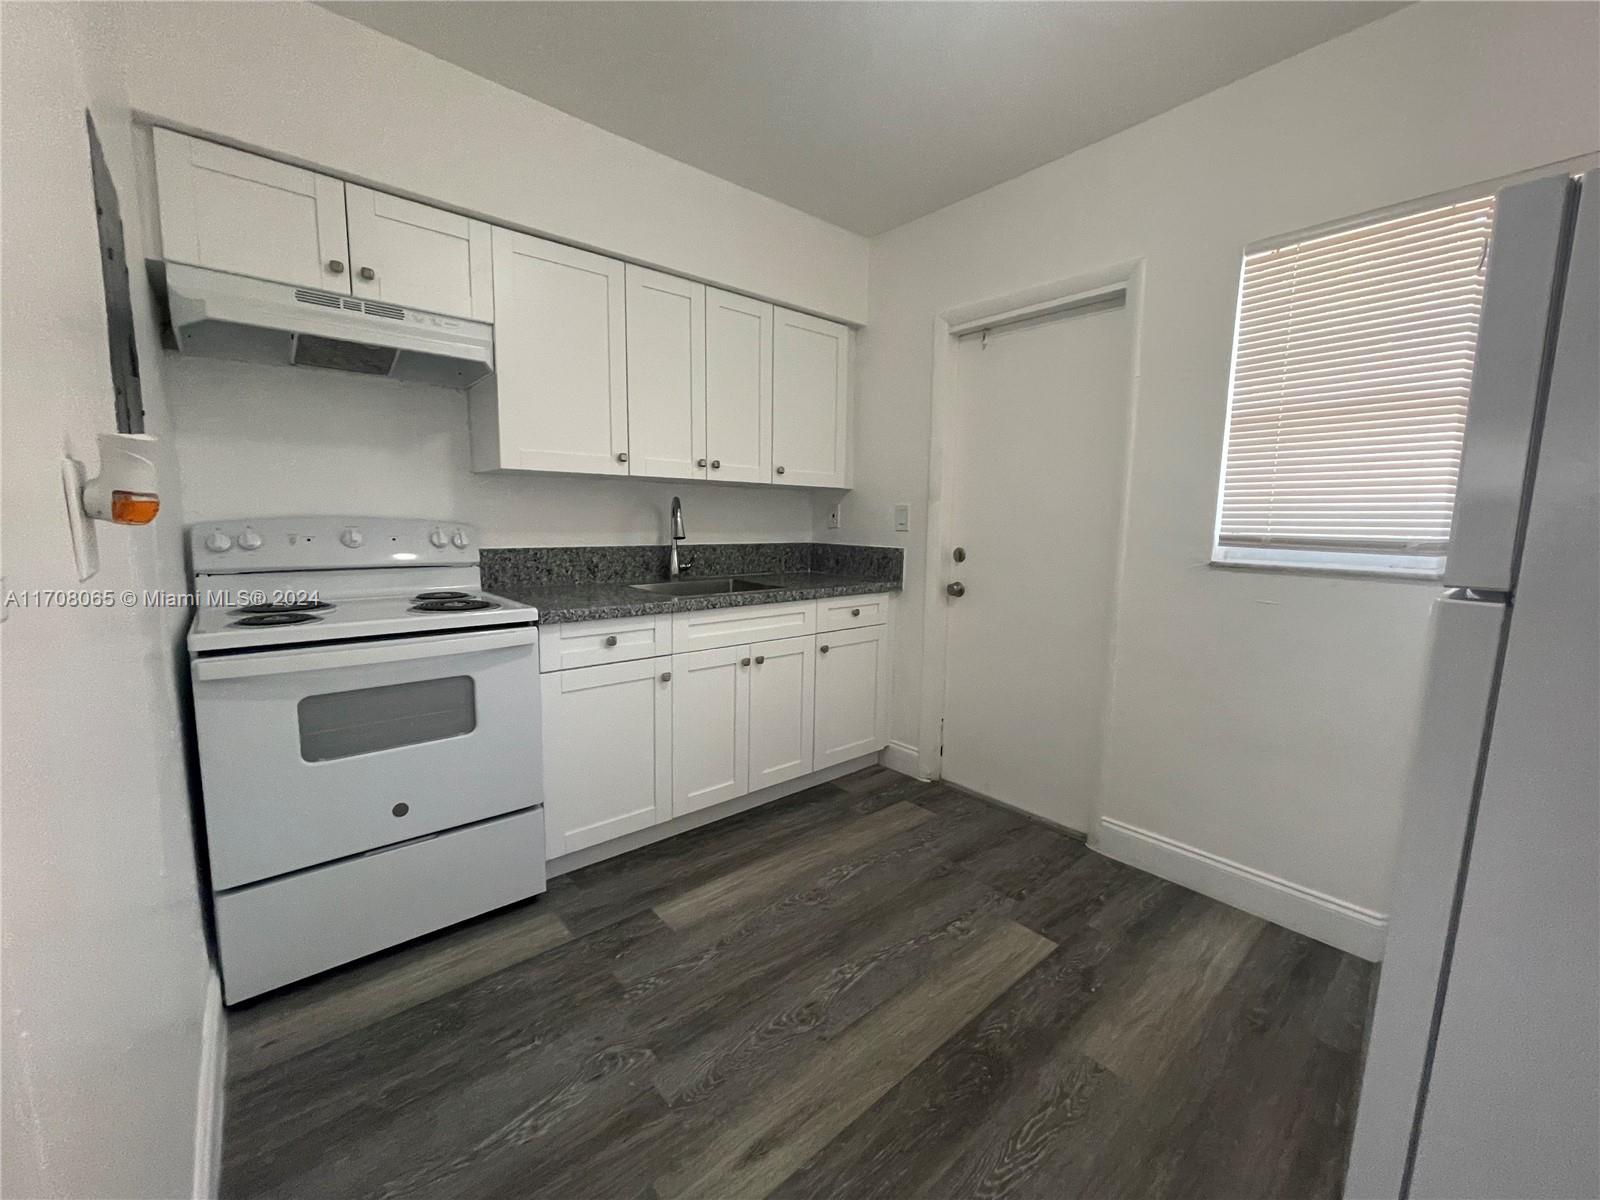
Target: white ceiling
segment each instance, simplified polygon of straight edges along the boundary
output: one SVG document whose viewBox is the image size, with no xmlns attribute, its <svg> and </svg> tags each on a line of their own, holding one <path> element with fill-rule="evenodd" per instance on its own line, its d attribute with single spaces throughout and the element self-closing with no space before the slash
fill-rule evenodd
<svg viewBox="0 0 1600 1200">
<path fill-rule="evenodd" d="M 607 130 L 861 234 L 875 235 L 1052 160 L 1402 7 L 1396 3 L 1122 2 L 877 2 L 585 3 L 366 0 L 326 3 L 324 7 Z"/>
</svg>

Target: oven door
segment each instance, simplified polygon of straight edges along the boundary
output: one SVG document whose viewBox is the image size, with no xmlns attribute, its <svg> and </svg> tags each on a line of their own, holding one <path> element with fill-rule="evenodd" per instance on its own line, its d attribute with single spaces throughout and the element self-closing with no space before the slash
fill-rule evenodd
<svg viewBox="0 0 1600 1200">
<path fill-rule="evenodd" d="M 312 646 L 199 658 L 191 662 L 212 883 L 218 891 L 542 803 L 536 628 L 525 627 L 329 646 Z"/>
</svg>

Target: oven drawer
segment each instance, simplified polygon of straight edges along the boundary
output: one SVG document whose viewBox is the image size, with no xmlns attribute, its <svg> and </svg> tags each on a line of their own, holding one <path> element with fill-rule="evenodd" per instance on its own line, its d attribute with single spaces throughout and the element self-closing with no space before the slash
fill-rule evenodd
<svg viewBox="0 0 1600 1200">
<path fill-rule="evenodd" d="M 546 890 L 543 810 L 536 808 L 214 896 L 214 905 L 225 998 L 229 1005 Z"/>
<path fill-rule="evenodd" d="M 890 596 L 885 594 L 828 598 L 818 601 L 818 632 L 830 632 L 884 624 L 887 620 Z"/>
<path fill-rule="evenodd" d="M 816 630 L 817 601 L 810 600 L 790 603 L 757 603 L 752 605 L 677 613 L 673 617 L 673 652 L 677 654 L 811 634 Z"/>
<path fill-rule="evenodd" d="M 672 654 L 672 618 L 669 613 L 616 619 L 557 623 L 540 627 L 540 671 L 547 672 L 662 656 Z"/>
<path fill-rule="evenodd" d="M 212 886 L 222 891 L 542 803 L 539 690 L 534 629 L 528 628 L 336 645 L 320 645 L 197 659 L 191 667 Z"/>
</svg>

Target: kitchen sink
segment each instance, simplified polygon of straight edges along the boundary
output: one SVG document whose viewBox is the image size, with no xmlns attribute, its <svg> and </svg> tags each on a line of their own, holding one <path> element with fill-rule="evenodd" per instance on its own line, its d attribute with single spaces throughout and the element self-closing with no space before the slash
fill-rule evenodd
<svg viewBox="0 0 1600 1200">
<path fill-rule="evenodd" d="M 659 595 L 690 597 L 749 592 L 778 589 L 782 585 L 744 578 L 723 577 L 628 585 L 633 589 Z"/>
</svg>

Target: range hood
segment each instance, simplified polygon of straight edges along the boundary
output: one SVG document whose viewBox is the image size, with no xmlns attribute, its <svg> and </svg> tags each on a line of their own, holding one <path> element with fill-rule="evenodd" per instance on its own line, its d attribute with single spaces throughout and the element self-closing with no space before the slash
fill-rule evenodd
<svg viewBox="0 0 1600 1200">
<path fill-rule="evenodd" d="M 313 366 L 465 389 L 494 370 L 492 325 L 311 288 L 269 282 L 181 264 L 166 264 L 166 290 L 174 338 L 181 353 L 248 361 Z"/>
</svg>

